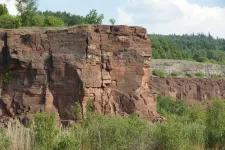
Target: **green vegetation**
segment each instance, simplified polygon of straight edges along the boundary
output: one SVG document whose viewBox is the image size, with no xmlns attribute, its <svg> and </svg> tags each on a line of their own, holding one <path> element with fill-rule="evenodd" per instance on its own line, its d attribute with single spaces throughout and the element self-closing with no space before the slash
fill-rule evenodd
<svg viewBox="0 0 225 150">
<path fill-rule="evenodd" d="M 11 143 L 10 138 L 6 133 L 6 131 L 4 129 L 0 128 L 0 148 L 1 150 L 5 150 L 9 149 Z"/>
<path fill-rule="evenodd" d="M 206 75 L 202 72 L 198 72 L 200 73 L 196 73 L 195 76 L 199 78 L 204 78 L 205 76 Z"/>
<path fill-rule="evenodd" d="M 38 1 L 36 0 L 16 0 L 16 1 L 15 5 L 19 14 L 17 16 L 13 16 L 8 14 L 8 10 L 5 4 L 0 4 L 0 28 L 15 28 L 33 26 L 41 27 L 46 26 L 51 26 L 55 27 L 62 26 L 68 26 L 84 24 L 101 24 L 103 19 L 104 19 L 104 15 L 103 14 L 99 14 L 98 15 L 97 10 L 93 9 L 84 17 L 85 16 L 76 15 L 65 12 L 61 12 L 59 11 L 55 12 L 49 11 L 43 11 L 45 12 L 38 11 Z"/>
<path fill-rule="evenodd" d="M 192 74 L 186 74 L 184 75 L 188 78 L 194 78 L 196 76 Z"/>
<path fill-rule="evenodd" d="M 158 111 L 162 116 L 166 118 L 165 122 L 152 124 L 138 118 L 137 114 L 134 114 L 128 117 L 126 116 L 106 116 L 92 112 L 78 124 L 76 124 L 70 127 L 57 129 L 54 115 L 46 113 L 37 113 L 34 118 L 34 125 L 33 123 L 29 129 L 17 124 L 13 125 L 9 124 L 8 129 L 4 129 L 0 130 L 0 149 L 11 149 L 15 148 L 19 150 L 41 149 L 68 150 L 92 149 L 99 150 L 105 149 L 110 150 L 120 149 L 139 150 L 162 150 L 166 149 L 171 150 L 189 150 L 216 149 L 225 149 L 225 101 L 221 100 L 215 100 L 205 109 L 202 108 L 200 103 L 192 106 L 187 107 L 180 101 L 170 97 L 158 96 L 157 99 L 158 100 L 157 105 Z"/>
<path fill-rule="evenodd" d="M 225 64 L 225 39 L 219 39 L 221 38 L 214 39 L 210 34 L 206 35 L 204 34 L 200 34 L 194 35 L 196 34 L 189 35 L 185 34 L 180 36 L 181 35 L 160 35 L 152 34 L 151 33 L 150 38 L 152 44 L 153 56 L 154 59 L 170 59 L 185 60 L 189 60 L 201 62 L 207 62 L 214 63 Z"/>
<path fill-rule="evenodd" d="M 10 70 L 7 68 L 5 69 L 4 70 L 3 79 L 3 83 L 7 83 L 5 84 L 11 83 L 11 82 L 15 77 L 15 73 L 14 73 Z"/>
<path fill-rule="evenodd" d="M 109 21 L 112 25 L 115 25 L 116 20 L 114 18 L 110 18 Z"/>
<path fill-rule="evenodd" d="M 88 13 L 90 14 L 87 14 L 85 18 L 85 22 L 88 24 L 101 24 L 103 19 L 104 19 L 104 15 L 102 14 L 98 15 L 97 10 L 93 9 Z"/>
<path fill-rule="evenodd" d="M 159 70 L 153 70 L 152 73 L 152 75 L 157 76 L 162 78 L 166 78 L 166 75 L 163 71 Z"/>
<path fill-rule="evenodd" d="M 6 4 L 0 4 L 0 16 L 4 15 L 8 15 L 8 8 L 7 10 Z"/>
<path fill-rule="evenodd" d="M 57 132 L 56 127 L 56 119 L 55 115 L 50 114 L 46 113 L 37 113 L 34 118 L 35 125 L 34 128 L 34 140 L 35 145 L 33 145 L 33 147 L 34 149 L 49 150 L 53 149 L 54 145 L 54 138 Z"/>
<path fill-rule="evenodd" d="M 3 15 L 1 16 L 0 17 L 0 28 L 17 28 L 21 26 L 20 18 L 18 17 L 13 16 L 9 15 Z"/>
<path fill-rule="evenodd" d="M 175 77 L 182 75 L 182 73 L 180 72 L 172 72 L 170 75 L 170 76 Z"/>
</svg>

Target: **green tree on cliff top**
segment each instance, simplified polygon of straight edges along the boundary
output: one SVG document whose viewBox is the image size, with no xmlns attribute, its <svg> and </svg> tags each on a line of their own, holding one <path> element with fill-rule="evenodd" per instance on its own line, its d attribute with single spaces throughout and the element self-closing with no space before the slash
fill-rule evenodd
<svg viewBox="0 0 225 150">
<path fill-rule="evenodd" d="M 0 16 L 5 15 L 7 15 L 8 14 L 8 10 L 6 6 L 6 4 L 0 4 Z"/>
</svg>

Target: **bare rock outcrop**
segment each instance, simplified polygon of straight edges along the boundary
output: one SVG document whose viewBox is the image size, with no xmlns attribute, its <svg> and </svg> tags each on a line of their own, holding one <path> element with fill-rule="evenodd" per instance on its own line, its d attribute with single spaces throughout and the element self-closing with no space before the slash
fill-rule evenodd
<svg viewBox="0 0 225 150">
<path fill-rule="evenodd" d="M 168 96 L 173 96 L 171 97 L 177 98 L 181 100 L 185 100 L 190 102 L 193 100 L 203 101 L 207 100 L 211 100 L 216 98 L 219 99 L 225 99 L 225 79 L 214 79 L 206 78 L 202 79 L 192 78 L 167 78 L 151 77 L 150 85 L 151 93 L 154 94 L 160 94 Z"/>
<path fill-rule="evenodd" d="M 150 41 L 146 36 L 146 29 L 139 27 L 117 26 L 95 25 L 86 25 L 84 26 L 76 26 L 63 29 L 51 28 L 32 28 L 13 30 L 0 30 L 0 35 L 1 39 L 0 44 L 2 48 L 0 56 L 0 78 L 2 82 L 1 88 L 0 111 L 0 116 L 16 117 L 22 114 L 33 113 L 43 111 L 55 112 L 64 120 L 73 118 L 68 113 L 75 102 L 79 102 L 82 106 L 84 115 L 87 102 L 89 99 L 93 99 L 95 107 L 97 111 L 105 114 L 122 115 L 128 115 L 137 112 L 141 118 L 148 120 L 152 120 L 156 114 L 156 103 L 150 94 L 149 83 L 149 74 L 151 51 Z M 7 100 L 2 99 L 6 96 Z"/>
</svg>

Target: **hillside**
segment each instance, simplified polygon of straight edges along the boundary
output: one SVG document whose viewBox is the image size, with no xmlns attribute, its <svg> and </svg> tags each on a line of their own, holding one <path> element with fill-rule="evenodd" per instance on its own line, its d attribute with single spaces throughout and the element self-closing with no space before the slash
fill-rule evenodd
<svg viewBox="0 0 225 150">
<path fill-rule="evenodd" d="M 185 60 L 189 60 L 201 62 L 209 62 L 214 63 L 225 64 L 225 39 L 219 38 L 214 38 L 209 34 L 210 35 L 199 34 L 195 35 L 195 34 L 190 35 L 184 34 L 186 35 L 162 35 L 150 34 L 149 37 L 151 41 L 152 45 L 153 57 L 155 59 L 170 59 Z"/>
</svg>

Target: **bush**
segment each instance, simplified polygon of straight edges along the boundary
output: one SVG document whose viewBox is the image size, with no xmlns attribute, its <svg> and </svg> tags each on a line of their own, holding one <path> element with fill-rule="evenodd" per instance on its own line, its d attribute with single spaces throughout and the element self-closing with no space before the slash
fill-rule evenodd
<svg viewBox="0 0 225 150">
<path fill-rule="evenodd" d="M 34 148 L 43 149 L 49 150 L 53 148 L 54 144 L 54 139 L 56 135 L 56 119 L 55 115 L 46 113 L 37 113 L 36 115 L 35 113 L 34 122 L 35 123 L 34 130 L 34 137 L 35 143 Z"/>
<path fill-rule="evenodd" d="M 202 72 L 198 72 L 200 73 L 196 73 L 195 76 L 199 78 L 204 78 L 205 76 L 206 75 Z"/>
<path fill-rule="evenodd" d="M 126 117 L 118 117 L 99 115 L 92 115 L 90 119 L 84 121 L 83 126 L 83 132 L 82 141 L 83 149 L 104 149 L 111 150 L 115 149 L 144 150 L 150 149 L 152 146 L 152 133 L 148 123 L 144 121 L 137 119 L 137 117 L 133 116 L 128 118 Z"/>
<path fill-rule="evenodd" d="M 6 133 L 4 129 L 0 128 L 0 149 L 3 150 L 8 150 L 10 147 L 11 142 L 10 137 L 6 135 Z"/>
<path fill-rule="evenodd" d="M 57 17 L 51 16 L 47 16 L 45 19 L 45 25 L 48 26 L 53 26 L 57 27 L 58 26 L 64 26 L 64 23 L 62 19 Z"/>
<path fill-rule="evenodd" d="M 225 147 L 225 102 L 221 100 L 216 100 L 218 101 L 214 101 L 207 109 L 206 122 L 206 126 L 207 142 L 209 147 L 212 148 L 224 149 Z"/>
<path fill-rule="evenodd" d="M 152 73 L 155 77 L 156 76 L 163 78 L 166 78 L 166 74 L 160 70 L 153 70 Z"/>
<path fill-rule="evenodd" d="M 197 60 L 197 62 L 209 62 L 209 59 L 205 57 L 199 57 L 195 60 Z"/>
<path fill-rule="evenodd" d="M 15 17 L 10 15 L 3 15 L 1 16 L 0 17 L 0 28 L 17 28 L 21 27 L 21 22 L 19 17 Z"/>
<path fill-rule="evenodd" d="M 81 148 L 81 143 L 82 129 L 81 127 L 75 124 L 73 127 L 66 129 L 65 129 L 61 131 L 59 136 L 58 137 L 58 142 L 57 146 L 58 145 L 56 149 L 61 150 L 80 150 Z"/>
<path fill-rule="evenodd" d="M 38 15 L 33 16 L 31 20 L 31 25 L 34 26 L 40 26 L 40 27 L 45 25 L 45 16 L 43 15 L 36 14 Z"/>
<path fill-rule="evenodd" d="M 176 77 L 182 74 L 181 72 L 174 72 L 170 74 L 172 77 Z"/>
<path fill-rule="evenodd" d="M 93 99 L 89 99 L 87 102 L 86 109 L 87 113 L 93 113 L 95 110 L 94 103 Z"/>
<path fill-rule="evenodd" d="M 192 74 L 187 74 L 185 75 L 189 78 L 193 78 L 196 77 Z"/>
<path fill-rule="evenodd" d="M 156 149 L 162 150 L 166 149 L 167 150 L 200 150 L 204 148 L 204 126 L 195 123 L 187 124 L 182 124 L 178 123 L 174 122 L 176 123 L 172 123 L 166 124 L 168 123 L 158 125 L 154 134 L 154 136 L 156 140 Z"/>
<path fill-rule="evenodd" d="M 160 114 L 175 114 L 180 116 L 185 115 L 188 111 L 187 107 L 182 103 L 176 100 L 171 97 L 158 96 L 157 99 L 157 109 Z"/>
</svg>

